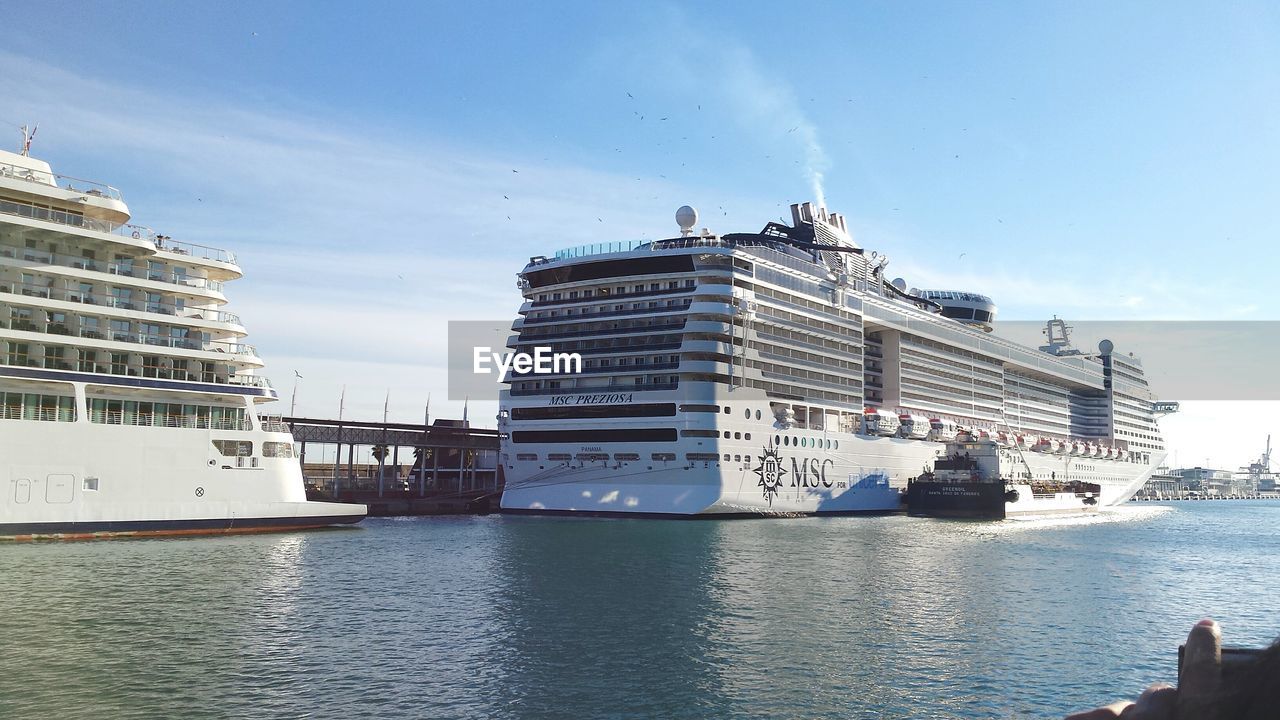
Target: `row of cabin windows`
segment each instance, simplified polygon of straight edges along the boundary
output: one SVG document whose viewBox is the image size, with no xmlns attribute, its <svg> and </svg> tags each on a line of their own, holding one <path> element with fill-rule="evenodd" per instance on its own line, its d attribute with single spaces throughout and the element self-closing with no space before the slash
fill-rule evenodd
<svg viewBox="0 0 1280 720">
<path fill-rule="evenodd" d="M 171 275 L 182 276 L 187 273 L 187 268 L 179 265 L 169 266 L 160 260 L 150 259 L 143 262 L 141 258 L 122 254 L 111 255 L 104 253 L 103 259 L 112 258 L 112 271 L 118 274 L 133 277 L 136 269 L 138 276 L 153 280 L 161 280 Z M 98 251 L 76 246 L 60 246 L 56 241 L 45 241 L 43 250 L 51 255 L 67 257 L 75 257 L 86 261 L 86 269 L 97 270 Z M 29 238 L 24 241 L 24 248 L 28 250 L 40 250 L 37 240 Z"/>
<path fill-rule="evenodd" d="M 106 319 L 89 315 L 72 316 L 74 322 L 70 321 L 67 312 L 48 310 L 35 314 L 31 308 L 19 307 L 10 307 L 8 314 L 10 327 L 15 330 L 77 336 L 96 339 L 109 339 L 114 341 L 159 343 L 167 345 L 200 349 L 210 337 L 207 333 L 187 327 L 144 322 L 135 322 L 128 319 L 116 318 Z"/>
<path fill-rule="evenodd" d="M 603 287 L 594 289 L 574 290 L 566 292 L 540 293 L 538 297 L 538 302 L 553 301 L 567 299 L 589 298 L 597 296 L 607 297 L 613 294 L 621 295 L 628 293 L 628 286 L 620 285 L 613 287 Z M 636 284 L 630 287 L 630 292 L 636 293 L 648 291 L 658 291 L 663 289 L 662 283 L 649 283 L 646 288 L 646 284 Z M 667 281 L 666 289 L 678 289 L 682 286 L 688 288 L 695 287 L 696 283 L 695 279 L 687 279 L 683 281 Z"/>
<path fill-rule="evenodd" d="M 662 385 L 678 385 L 678 376 L 654 376 L 640 376 L 633 378 L 632 386 L 642 386 L 647 384 Z M 562 381 L 556 380 L 547 381 L 528 381 L 517 383 L 517 390 L 562 389 Z M 610 387 L 581 387 L 572 389 L 584 392 L 607 390 Z"/>
<path fill-rule="evenodd" d="M 63 346 L 45 345 L 41 357 L 35 357 L 29 343 L 8 342 L 0 358 L 0 362 L 12 366 L 25 366 L 119 375 L 126 375 L 200 382 L 218 382 L 220 378 L 234 373 L 234 368 L 213 363 L 153 355 L 145 355 L 84 349 L 74 350 Z"/>
<path fill-rule="evenodd" d="M 117 424 L 162 427 L 243 430 L 251 429 L 244 408 L 206 405 L 119 400 L 104 398 L 89 398 L 89 414 L 91 422 L 101 424 Z"/>
<path fill-rule="evenodd" d="M 76 418 L 74 397 L 70 396 L 12 392 L 0 392 L 0 419 L 12 419 L 73 422 Z"/>
<path fill-rule="evenodd" d="M 611 312 L 623 312 L 629 309 L 634 310 L 687 307 L 691 304 L 691 299 L 671 299 L 664 302 L 659 301 L 637 302 L 631 303 L 629 308 L 624 304 L 594 306 L 578 308 L 568 308 L 562 311 L 554 310 L 531 313 L 532 318 L 554 317 L 567 316 L 582 315 L 586 316 Z"/>
</svg>

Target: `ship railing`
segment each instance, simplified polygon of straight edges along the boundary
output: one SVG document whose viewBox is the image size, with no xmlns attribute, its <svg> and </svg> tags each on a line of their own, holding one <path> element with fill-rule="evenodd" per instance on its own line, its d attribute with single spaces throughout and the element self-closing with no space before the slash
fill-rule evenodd
<svg viewBox="0 0 1280 720">
<path fill-rule="evenodd" d="M 31 320 L 15 319 L 10 322 L 13 330 L 59 336 L 74 337 L 168 348 L 221 353 L 258 358 L 258 353 L 255 347 L 250 344 L 221 341 L 201 340 L 196 338 L 176 336 L 139 334 L 130 332 L 109 331 L 104 334 L 99 328 L 82 327 L 74 331 L 63 323 L 49 323 L 43 329 Z"/>
<path fill-rule="evenodd" d="M 123 201 L 122 193 L 117 189 L 103 183 L 22 167 L 11 163 L 0 163 L 0 177 L 24 180 L 42 185 L 58 187 L 65 190 Z"/>
<path fill-rule="evenodd" d="M 181 273 L 152 270 L 142 265 L 135 265 L 131 262 L 108 262 L 89 258 L 65 255 L 12 246 L 0 246 L 0 257 L 5 257 L 44 264 L 128 277 L 220 292 L 223 288 L 223 282 Z"/>
<path fill-rule="evenodd" d="M 595 255 L 611 253 L 626 252 L 638 249 L 651 243 L 647 240 L 637 240 L 633 241 L 621 241 L 589 244 L 562 249 L 555 252 L 554 260 L 570 259 Z"/>
<path fill-rule="evenodd" d="M 116 232 L 123 235 L 128 235 L 136 239 L 146 239 L 151 241 L 155 246 L 159 250 L 181 255 L 235 265 L 237 263 L 235 254 L 229 250 L 182 241 L 177 241 L 166 235 L 158 234 L 151 227 L 131 224 L 127 224 L 119 228 Z"/>
<path fill-rule="evenodd" d="M 0 293 L 13 293 L 25 296 L 157 314 L 180 318 L 211 321 L 243 326 L 242 319 L 236 314 L 224 311 L 185 306 L 181 306 L 171 301 L 135 301 L 130 298 L 119 297 L 112 295 L 101 295 L 76 289 L 62 288 L 35 283 L 10 282 L 0 279 Z M 8 255 L 0 249 L 0 255 Z M 68 284 L 75 281 L 67 280 Z"/>
<path fill-rule="evenodd" d="M 227 384 L 241 386 L 269 389 L 274 388 L 267 377 L 258 375 L 239 374 L 241 375 L 232 375 L 227 378 Z"/>
<path fill-rule="evenodd" d="M 34 206 L 9 200 L 0 200 L 0 213 L 82 228 L 98 232 L 111 233 L 120 227 L 119 224 L 84 216 L 84 215 L 61 210 Z"/>
<path fill-rule="evenodd" d="M 129 413 L 117 411 L 90 410 L 90 422 L 97 424 L 202 429 L 246 431 L 253 429 L 251 423 L 246 419 L 224 418 L 215 418 L 193 415 L 164 415 L 145 413 Z"/>
<path fill-rule="evenodd" d="M 0 419 L 45 421 L 56 422 L 72 422 L 76 419 L 74 409 L 68 408 L 23 407 L 12 405 L 0 406 Z"/>
</svg>

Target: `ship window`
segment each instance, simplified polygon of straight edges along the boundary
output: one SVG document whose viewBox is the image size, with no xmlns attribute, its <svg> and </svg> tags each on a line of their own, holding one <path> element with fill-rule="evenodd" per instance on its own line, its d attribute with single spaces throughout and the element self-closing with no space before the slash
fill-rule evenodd
<svg viewBox="0 0 1280 720">
<path fill-rule="evenodd" d="M 780 435 L 775 435 L 774 442 L 775 446 L 780 445 L 782 444 L 782 440 Z"/>
<path fill-rule="evenodd" d="M 731 412 L 731 408 L 728 406 L 724 406 L 723 410 L 725 414 L 729 414 Z"/>
<path fill-rule="evenodd" d="M 749 432 L 744 434 L 744 439 L 748 441 L 752 440 L 751 439 L 751 432 L 750 434 Z"/>
<path fill-rule="evenodd" d="M 734 462 L 741 462 L 743 456 L 735 454 L 734 457 Z"/>
<path fill-rule="evenodd" d="M 224 440 L 212 440 L 212 444 L 219 452 L 222 456 L 229 457 L 247 457 L 253 455 L 252 445 L 252 441 Z"/>
<path fill-rule="evenodd" d="M 734 439 L 741 439 L 741 433 L 739 432 L 735 432 L 734 435 Z"/>
<path fill-rule="evenodd" d="M 723 457 L 724 462 L 729 462 L 731 457 L 729 454 L 725 454 Z"/>
<path fill-rule="evenodd" d="M 293 448 L 292 443 L 276 442 L 263 442 L 263 456 L 274 458 L 289 458 L 293 457 Z"/>
<path fill-rule="evenodd" d="M 99 491 L 99 478 L 95 477 L 85 477 L 83 480 L 83 490 L 90 491 Z"/>
<path fill-rule="evenodd" d="M 681 435 L 685 437 L 695 437 L 714 438 L 719 437 L 719 432 L 715 430 L 692 429 L 681 430 Z"/>
<path fill-rule="evenodd" d="M 749 408 L 745 410 L 745 418 L 750 419 L 751 414 L 751 410 Z"/>
<path fill-rule="evenodd" d="M 720 413 L 720 408 L 716 405 L 684 404 L 681 404 L 678 409 L 682 412 L 703 412 Z"/>
<path fill-rule="evenodd" d="M 755 419 L 760 421 L 761 417 L 761 412 L 758 408 L 755 412 Z"/>
<path fill-rule="evenodd" d="M 783 437 L 783 445 L 786 446 L 790 446 L 791 444 L 791 440 L 790 436 L 787 436 Z"/>
</svg>

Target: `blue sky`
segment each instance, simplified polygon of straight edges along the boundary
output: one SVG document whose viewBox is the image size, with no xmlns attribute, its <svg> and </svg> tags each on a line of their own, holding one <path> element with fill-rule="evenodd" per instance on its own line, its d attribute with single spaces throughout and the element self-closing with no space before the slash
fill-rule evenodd
<svg viewBox="0 0 1280 720">
<path fill-rule="evenodd" d="M 673 235 L 675 207 L 693 203 L 714 232 L 753 230 L 820 191 L 832 209 L 846 213 L 857 240 L 894 258 L 889 272 L 921 285 L 990 293 L 1007 318 L 1280 320 L 1266 295 L 1276 275 L 1280 149 L 1280 10 L 1266 4 L 1115 3 L 831 3 L 781 11 L 776 3 L 635 4 L 221 3 L 216 4 L 44 2 L 11 5 L 0 69 L 0 143 L 17 144 L 16 124 L 41 123 L 33 152 L 62 173 L 110 182 L 123 190 L 138 221 L 181 239 L 236 249 L 248 273 L 230 295 L 287 397 L 291 370 L 303 372 L 298 413 L 332 415 L 344 383 L 349 414 L 377 417 L 389 387 L 392 416 L 412 420 L 429 392 L 435 414 L 460 414 L 444 397 L 443 323 L 449 319 L 501 319 L 518 305 L 513 276 L 528 257 L 574 244 Z M 1237 466 L 1276 424 L 1277 403 L 1197 404 L 1165 426 L 1184 454 Z M 473 408 L 473 419 L 491 424 L 493 407 Z"/>
</svg>

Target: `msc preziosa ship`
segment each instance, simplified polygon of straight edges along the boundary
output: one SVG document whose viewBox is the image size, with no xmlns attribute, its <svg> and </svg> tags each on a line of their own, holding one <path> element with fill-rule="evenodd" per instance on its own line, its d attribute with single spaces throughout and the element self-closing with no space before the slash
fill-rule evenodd
<svg viewBox="0 0 1280 720">
<path fill-rule="evenodd" d="M 770 222 L 759 233 L 695 234 L 696 212 L 686 206 L 676 213 L 682 236 L 653 242 L 602 244 L 533 258 L 518 277 L 525 298 L 508 344 L 514 352 L 531 353 L 536 346 L 581 355 L 581 367 L 559 374 L 509 373 L 500 406 L 505 511 L 733 515 L 883 512 L 899 509 L 907 481 L 924 473 L 958 436 L 997 442 L 1019 481 L 1087 482 L 1099 486 L 1097 505 L 1114 505 L 1129 499 L 1165 457 L 1154 400 L 1139 360 L 1103 341 L 1095 354 L 1072 349 L 1062 320 L 1050 321 L 1046 346 L 1031 348 L 991 335 L 997 309 L 989 298 L 973 292 L 913 289 L 884 275 L 887 258 L 855 245 L 842 216 L 807 203 L 792 206 L 792 225 Z"/>
<path fill-rule="evenodd" d="M 364 505 L 308 502 L 292 436 L 280 418 L 261 414 L 258 407 L 278 396 L 258 370 L 264 365 L 254 348 L 240 341 L 247 334 L 239 316 L 225 311 L 224 283 L 242 276 L 234 256 L 227 251 L 180 242 L 133 224 L 120 192 L 107 185 L 53 174 L 48 164 L 26 155 L 27 140 L 21 153 L 0 151 L 0 537 L 66 537 L 121 534 L 232 532 L 350 523 L 364 518 Z"/>
</svg>

